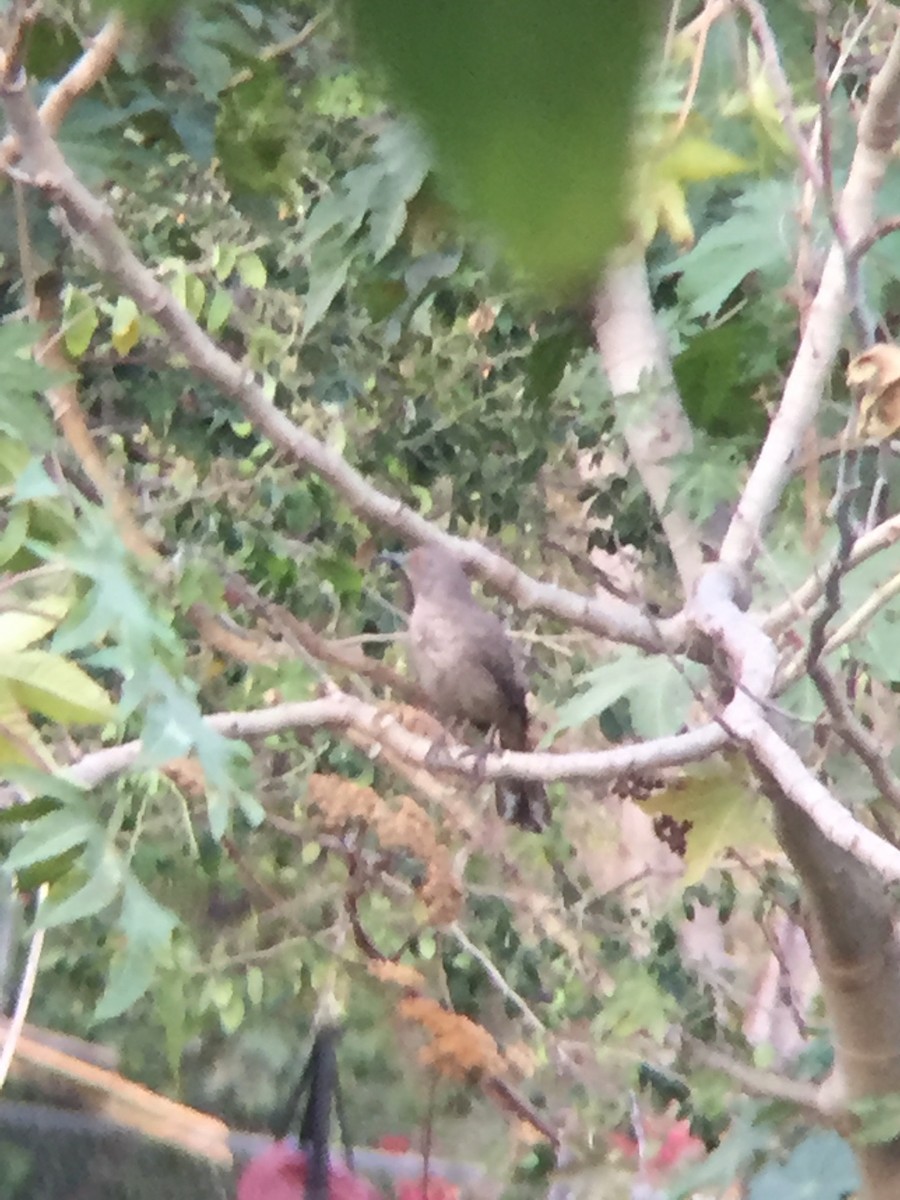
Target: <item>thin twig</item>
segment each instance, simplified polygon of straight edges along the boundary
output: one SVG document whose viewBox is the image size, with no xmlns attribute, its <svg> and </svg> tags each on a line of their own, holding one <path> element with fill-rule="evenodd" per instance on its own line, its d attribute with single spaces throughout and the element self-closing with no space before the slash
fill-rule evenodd
<svg viewBox="0 0 900 1200">
<path fill-rule="evenodd" d="M 448 929 L 451 935 L 465 951 L 477 961 L 498 991 L 517 1008 L 527 1023 L 536 1032 L 544 1036 L 548 1032 L 544 1024 L 527 1003 L 511 986 L 497 967 L 467 936 L 457 923 Z"/>
<path fill-rule="evenodd" d="M 823 652 L 826 656 L 857 635 L 865 624 L 869 621 L 892 599 L 900 593 L 900 572 L 877 589 L 866 600 L 827 640 Z"/>
<path fill-rule="evenodd" d="M 763 618 L 763 627 L 767 633 L 774 636 L 784 631 L 792 622 L 807 616 L 810 606 L 816 602 L 824 589 L 828 569 L 823 573 L 817 570 L 782 604 Z M 876 554 L 900 541 L 900 514 L 889 519 L 857 539 L 846 563 L 846 571 L 850 571 Z"/>
<path fill-rule="evenodd" d="M 0 1091 L 2 1091 L 24 1027 L 35 988 L 46 929 L 36 924 L 32 934 L 14 1011 L 9 1023 L 0 1053 Z M 34 921 L 37 922 L 48 888 L 45 882 L 37 891 L 34 909 Z"/>
<path fill-rule="evenodd" d="M 817 662 L 807 669 L 832 719 L 834 730 L 845 744 L 858 756 L 878 789 L 879 794 L 896 812 L 900 812 L 900 781 L 890 768 L 887 758 L 871 733 L 861 724 L 840 692 L 834 679 L 821 662 Z"/>
</svg>

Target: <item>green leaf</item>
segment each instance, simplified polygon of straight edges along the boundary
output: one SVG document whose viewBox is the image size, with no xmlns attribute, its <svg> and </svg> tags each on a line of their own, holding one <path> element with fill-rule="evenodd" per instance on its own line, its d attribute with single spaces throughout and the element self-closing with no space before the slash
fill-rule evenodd
<svg viewBox="0 0 900 1200">
<path fill-rule="evenodd" d="M 306 299 L 306 306 L 304 316 L 304 334 L 308 334 L 320 321 L 345 283 L 350 265 L 350 251 L 343 242 L 327 241 L 316 247 L 310 262 L 310 284 Z"/>
<path fill-rule="evenodd" d="M 185 282 L 185 306 L 187 310 L 193 317 L 198 318 L 203 309 L 206 297 L 206 287 L 202 280 L 195 275 L 187 275 Z"/>
<path fill-rule="evenodd" d="M 122 909 L 119 924 L 129 941 L 157 948 L 168 945 L 173 931 L 179 922 L 173 913 L 158 903 L 134 876 L 129 876 L 125 882 Z"/>
<path fill-rule="evenodd" d="M 764 1127 L 755 1120 L 753 1109 L 738 1115 L 717 1147 L 698 1163 L 691 1166 L 681 1173 L 668 1194 L 671 1200 L 693 1200 L 698 1193 L 719 1193 L 733 1185 L 735 1179 L 743 1175 L 749 1164 L 763 1155 L 771 1155 L 773 1149 L 774 1133 L 768 1125 Z M 789 1192 L 782 1199 L 790 1200 Z"/>
<path fill-rule="evenodd" d="M 19 765 L 7 771 L 8 781 L 34 797 L 49 797 L 63 805 L 76 805 L 82 802 L 86 790 L 82 784 L 73 781 L 60 774 L 51 775 L 32 766 L 26 765 Z"/>
<path fill-rule="evenodd" d="M 105 847 L 99 862 L 84 885 L 71 894 L 57 901 L 53 893 L 41 910 L 38 919 L 38 924 L 45 928 L 59 927 L 92 916 L 109 906 L 119 893 L 122 880 L 122 868 L 120 858 L 111 847 Z"/>
<path fill-rule="evenodd" d="M 19 504 L 31 501 L 59 496 L 59 487 L 49 476 L 42 463 L 38 460 L 33 460 L 23 471 L 17 480 L 13 495 L 13 502 Z"/>
<path fill-rule="evenodd" d="M 629 127 L 641 73 L 646 34 L 657 21 L 657 5 L 648 0 L 634 0 L 625 21 L 618 0 L 572 0 L 564 6 L 549 6 L 542 0 L 461 0 L 451 5 L 428 5 L 416 0 L 351 0 L 350 5 L 362 45 L 378 54 L 397 93 L 421 121 L 436 148 L 438 159 L 473 215 L 496 230 L 520 264 L 551 285 L 593 278 L 602 258 L 621 236 L 620 201 L 627 168 Z"/>
<path fill-rule="evenodd" d="M 693 686 L 704 677 L 704 671 L 695 664 L 680 660 L 676 663 L 663 656 L 647 656 L 632 648 L 622 648 L 611 662 L 583 677 L 579 682 L 588 685 L 585 691 L 560 706 L 557 715 L 557 729 L 574 728 L 601 714 L 623 698 L 629 701 L 634 732 L 643 737 L 657 737 L 676 732 L 685 722 L 694 694 Z"/>
<path fill-rule="evenodd" d="M 670 1031 L 672 1023 L 678 1016 L 676 999 L 662 990 L 659 984 L 644 964 L 626 958 L 617 966 L 607 987 L 600 1014 L 592 1024 L 592 1033 L 601 1037 L 612 1033 L 623 1039 L 645 1031 L 656 1041 L 662 1042 Z"/>
<path fill-rule="evenodd" d="M 158 960 L 142 946 L 128 944 L 124 951 L 117 952 L 113 957 L 105 989 L 93 1014 L 94 1022 L 102 1022 L 121 1015 L 145 994 L 152 982 L 158 966 Z"/>
<path fill-rule="evenodd" d="M 892 1093 L 884 1095 L 869 1097 L 852 1105 L 852 1109 L 856 1116 L 860 1118 L 861 1127 L 855 1136 L 864 1144 L 883 1144 L 895 1140 L 900 1134 L 900 1094 Z"/>
<path fill-rule="evenodd" d="M 668 269 L 670 274 L 680 273 L 679 295 L 686 303 L 691 317 L 716 315 L 731 294 L 751 272 L 769 272 L 775 287 L 787 281 L 791 270 L 788 266 L 795 238 L 790 220 L 795 195 L 780 182 L 768 182 L 753 189 L 735 201 L 735 213 L 722 223 L 714 226 L 699 239 L 693 249 L 678 258 Z"/>
<path fill-rule="evenodd" d="M 212 297 L 207 314 L 206 324 L 210 333 L 217 333 L 225 324 L 232 310 L 233 304 L 231 295 L 225 289 L 216 289 Z"/>
<path fill-rule="evenodd" d="M 44 862 L 74 847 L 79 846 L 103 833 L 92 815 L 82 808 L 73 806 L 56 810 L 32 823 L 19 841 L 14 845 L 7 858 L 6 865 L 11 869 L 16 870 L 40 862 Z"/>
<path fill-rule="evenodd" d="M 169 950 L 172 934 L 178 923 L 176 916 L 158 903 L 132 874 L 125 878 L 122 906 L 118 924 L 126 940 L 125 948 L 114 955 L 105 990 L 94 1013 L 95 1021 L 107 1020 L 119 1015 L 137 1001 L 148 989 L 152 983 L 161 959 Z"/>
<path fill-rule="evenodd" d="M 34 450 L 44 450 L 52 444 L 54 436 L 53 426 L 43 406 L 35 402 L 35 396 L 64 376 L 48 370 L 34 361 L 31 351 L 40 334 L 38 326 L 10 321 L 0 326 L 0 369 L 3 375 L 3 387 L 0 391 L 0 428 Z"/>
<path fill-rule="evenodd" d="M 238 256 L 237 248 L 227 245 L 217 245 L 213 253 L 213 266 L 216 277 L 220 282 L 224 282 L 234 271 Z"/>
</svg>

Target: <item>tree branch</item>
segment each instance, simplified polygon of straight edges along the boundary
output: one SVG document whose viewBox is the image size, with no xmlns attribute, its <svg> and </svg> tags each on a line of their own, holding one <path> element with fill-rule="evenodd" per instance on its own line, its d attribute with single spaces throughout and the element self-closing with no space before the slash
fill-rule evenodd
<svg viewBox="0 0 900 1200">
<path fill-rule="evenodd" d="M 709 757 L 726 743 L 725 733 L 714 722 L 686 733 L 600 751 L 582 751 L 562 754 L 506 751 L 492 754 L 448 739 L 441 743 L 406 728 L 394 713 L 337 690 L 318 700 L 286 703 L 241 713 L 221 712 L 205 718 L 209 726 L 228 738 L 256 738 L 287 730 L 353 730 L 376 746 L 380 744 L 407 763 L 477 783 L 514 778 L 550 782 L 560 780 L 589 780 L 597 783 L 626 773 L 680 765 Z M 139 763 L 143 743 L 137 740 L 119 746 L 88 753 L 66 770 L 69 778 L 91 788 Z"/>
<path fill-rule="evenodd" d="M 56 134 L 67 113 L 78 96 L 86 92 L 103 77 L 115 58 L 124 33 L 124 23 L 120 14 L 114 14 L 91 41 L 85 52 L 46 97 L 39 110 L 41 121 L 48 134 Z M 19 155 L 19 146 L 16 134 L 8 134 L 0 142 L 0 169 L 6 169 Z"/>
<path fill-rule="evenodd" d="M 763 770 L 793 804 L 805 813 L 828 841 L 850 853 L 888 882 L 900 880 L 900 851 L 857 821 L 812 774 L 794 749 L 768 724 L 763 705 L 774 689 L 778 664 L 776 648 L 754 619 L 743 612 L 733 600 L 734 584 L 728 573 L 719 565 L 706 570 L 697 589 L 693 611 L 698 628 L 720 647 L 732 667 L 736 694 L 718 718 L 724 729 L 742 744 L 755 768 Z"/>
<path fill-rule="evenodd" d="M 691 447 L 692 432 L 672 377 L 671 360 L 654 316 L 645 263 L 637 260 L 608 270 L 597 298 L 594 331 L 599 354 L 614 397 L 618 400 L 620 426 L 632 460 L 664 529 L 685 593 L 689 597 L 703 565 L 699 541 L 692 525 L 670 501 L 672 482 L 671 460 Z"/>
</svg>

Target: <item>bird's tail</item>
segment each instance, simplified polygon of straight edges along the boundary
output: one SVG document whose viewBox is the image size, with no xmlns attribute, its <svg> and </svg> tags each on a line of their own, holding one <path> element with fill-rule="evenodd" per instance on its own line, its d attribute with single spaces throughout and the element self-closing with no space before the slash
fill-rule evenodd
<svg viewBox="0 0 900 1200">
<path fill-rule="evenodd" d="M 547 827 L 550 817 L 549 799 L 544 784 L 539 781 L 503 780 L 497 783 L 495 791 L 497 811 L 502 818 L 526 831 L 533 832 L 541 832 Z"/>
</svg>

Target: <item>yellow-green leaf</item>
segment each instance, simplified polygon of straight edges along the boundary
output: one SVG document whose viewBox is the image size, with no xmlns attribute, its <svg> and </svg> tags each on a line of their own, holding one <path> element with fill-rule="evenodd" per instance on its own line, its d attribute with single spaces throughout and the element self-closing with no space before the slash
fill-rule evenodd
<svg viewBox="0 0 900 1200">
<path fill-rule="evenodd" d="M 751 164 L 745 159 L 729 150 L 703 138 L 691 136 L 680 137 L 665 155 L 660 165 L 659 172 L 668 178 L 685 183 L 706 181 L 746 172 L 750 169 Z"/>
<path fill-rule="evenodd" d="M 5 528 L 0 535 L 0 567 L 5 566 L 22 547 L 28 534 L 29 516 L 29 506 L 22 504 L 14 506 L 11 512 Z"/>
<path fill-rule="evenodd" d="M 114 706 L 105 691 L 78 666 L 57 655 L 38 650 L 26 650 L 19 653 L 0 653 L 0 679 L 16 701 L 27 711 L 35 711 L 62 723 L 97 723 L 109 720 L 114 715 Z"/>
<path fill-rule="evenodd" d="M 223 283 L 231 274 L 237 262 L 238 252 L 236 248 L 229 246 L 216 246 L 213 255 L 213 266 L 217 279 Z"/>
<path fill-rule="evenodd" d="M 686 194 L 678 182 L 674 180 L 660 182 L 655 198 L 657 207 L 657 218 L 658 226 L 666 231 L 674 243 L 680 246 L 689 247 L 694 243 L 694 230 L 688 211 Z"/>
<path fill-rule="evenodd" d="M 237 263 L 237 269 L 241 279 L 246 286 L 259 290 L 265 286 L 267 279 L 267 274 L 265 266 L 259 256 L 253 252 L 241 255 Z"/>
<path fill-rule="evenodd" d="M 8 612 L 0 614 L 0 652 L 6 653 L 24 650 L 47 635 L 58 623 L 57 619 L 21 612 Z"/>
<path fill-rule="evenodd" d="M 202 280 L 194 275 L 187 275 L 185 283 L 185 306 L 191 315 L 198 318 L 204 306 L 206 295 L 206 288 Z"/>
<path fill-rule="evenodd" d="M 210 302 L 206 322 L 208 331 L 216 334 L 224 325 L 232 310 L 233 302 L 230 294 L 225 289 L 216 289 Z"/>
<path fill-rule="evenodd" d="M 113 315 L 111 340 L 114 347 L 121 355 L 127 355 L 137 343 L 139 336 L 139 314 L 136 304 L 130 297 L 122 296 L 118 299 Z"/>
<path fill-rule="evenodd" d="M 187 308 L 187 276 L 183 269 L 180 269 L 169 282 L 169 287 L 172 294 L 175 299 L 182 307 Z"/>
<path fill-rule="evenodd" d="M 767 822 L 767 809 L 757 796 L 745 786 L 738 767 L 688 778 L 651 797 L 640 805 L 646 812 L 667 815 L 678 821 L 689 821 L 691 826 L 686 835 L 685 872 L 682 880 L 685 887 L 698 882 L 729 848 L 738 848 L 745 851 L 774 847 L 775 843 Z"/>
<path fill-rule="evenodd" d="M 80 358 L 87 349 L 100 320 L 93 300 L 84 292 L 74 288 L 69 294 L 66 306 L 63 333 L 66 349 L 73 358 Z"/>
<path fill-rule="evenodd" d="M 26 712 L 10 687 L 0 681 L 0 764 L 8 765 L 15 764 L 39 765 L 51 771 L 55 770 L 56 766 L 50 753 L 44 746 L 38 733 L 31 724 Z"/>
</svg>

